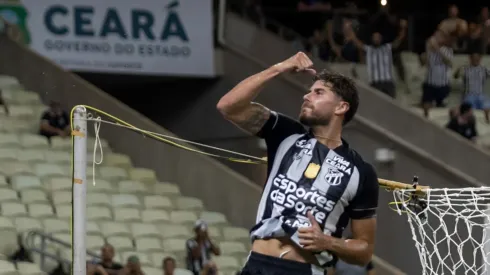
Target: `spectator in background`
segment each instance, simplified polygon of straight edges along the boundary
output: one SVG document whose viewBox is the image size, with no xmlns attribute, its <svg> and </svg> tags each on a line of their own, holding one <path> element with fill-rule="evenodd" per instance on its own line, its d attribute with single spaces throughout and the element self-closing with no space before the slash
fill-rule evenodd
<svg viewBox="0 0 490 275">
<path fill-rule="evenodd" d="M 490 34 L 490 16 L 488 7 L 483 7 L 478 18 L 477 22 L 481 31 L 481 36 L 480 43 L 481 41 L 479 52 L 483 54 L 488 53 L 489 53 L 488 44 L 489 44 Z"/>
<path fill-rule="evenodd" d="M 297 10 L 300 12 L 307 12 L 311 11 L 320 12 L 327 12 L 331 10 L 331 4 L 326 0 L 300 0 L 298 3 Z"/>
<path fill-rule="evenodd" d="M 133 255 L 133 256 L 128 257 L 127 262 L 124 268 L 120 271 L 119 275 L 144 275 L 144 273 L 141 269 L 141 266 L 140 261 L 138 257 Z"/>
<path fill-rule="evenodd" d="M 481 60 L 481 55 L 478 53 L 470 53 L 470 62 L 469 66 L 465 66 L 458 68 L 455 72 L 454 77 L 459 78 L 462 74 L 464 85 L 464 96 L 463 101 L 471 105 L 473 109 L 479 110 L 483 110 L 485 115 L 486 122 L 490 123 L 489 113 L 490 111 L 490 104 L 489 99 L 485 96 L 484 92 L 484 88 L 486 80 L 490 75 L 490 70 L 480 64 Z"/>
<path fill-rule="evenodd" d="M 195 233 L 195 237 L 190 239 L 186 241 L 187 257 L 187 268 L 196 275 L 199 275 L 201 271 L 205 269 L 208 275 L 213 275 L 217 273 L 216 267 L 211 260 L 211 254 L 218 255 L 221 253 L 219 247 L 212 242 L 209 237 L 207 224 L 203 220 L 198 220 L 195 224 L 194 229 Z"/>
<path fill-rule="evenodd" d="M 41 120 L 40 127 L 40 134 L 47 137 L 48 139 L 54 136 L 67 137 L 70 135 L 70 122 L 68 113 L 62 109 L 60 103 L 56 101 L 51 101 L 49 109 L 43 113 Z"/>
<path fill-rule="evenodd" d="M 163 259 L 162 267 L 164 272 L 163 271 L 163 275 L 174 275 L 174 272 L 176 268 L 176 262 L 174 258 L 170 257 L 167 257 Z"/>
<path fill-rule="evenodd" d="M 434 101 L 437 107 L 445 107 L 444 101 L 450 93 L 449 78 L 448 73 L 452 65 L 453 51 L 451 47 L 437 43 L 434 39 L 429 38 L 426 48 L 426 57 L 427 73 L 425 81 L 423 84 L 423 92 L 421 101 L 424 112 L 424 116 L 428 118 L 430 107 L 431 109 Z"/>
<path fill-rule="evenodd" d="M 93 275 L 97 274 L 104 275 L 109 275 L 101 265 L 95 265 L 87 263 L 86 269 L 87 275 Z"/>
<path fill-rule="evenodd" d="M 459 112 L 452 117 L 451 117 L 449 122 L 445 127 L 451 130 L 472 141 L 476 141 L 477 133 L 475 119 L 473 115 L 472 108 L 470 104 L 466 103 L 462 103 L 459 108 Z"/>
<path fill-rule="evenodd" d="M 392 53 L 392 49 L 398 47 L 404 39 L 407 22 L 401 19 L 400 23 L 401 27 L 401 31 L 396 39 L 391 43 L 383 43 L 383 38 L 381 34 L 377 32 L 373 33 L 372 38 L 372 45 L 366 45 L 356 37 L 355 33 L 352 29 L 349 34 L 351 41 L 353 41 L 357 47 L 366 53 L 366 61 L 369 80 L 371 86 L 394 98 L 396 90 L 393 77 L 393 71 L 392 67 L 393 63 Z"/>
<path fill-rule="evenodd" d="M 105 244 L 101 249 L 101 262 L 95 264 L 95 266 L 99 266 L 103 268 L 108 275 L 116 275 L 120 272 L 119 271 L 123 269 L 122 265 L 113 261 L 114 256 L 115 252 L 113 246 L 109 244 Z M 96 269 L 94 275 L 107 275 L 100 272 L 99 273 L 100 269 Z"/>
</svg>

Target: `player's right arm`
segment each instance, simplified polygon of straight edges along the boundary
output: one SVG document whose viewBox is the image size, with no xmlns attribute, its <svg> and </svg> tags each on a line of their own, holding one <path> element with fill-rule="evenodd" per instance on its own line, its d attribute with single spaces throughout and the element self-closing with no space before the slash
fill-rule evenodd
<svg viewBox="0 0 490 275">
<path fill-rule="evenodd" d="M 293 71 L 299 72 L 306 71 L 314 74 L 316 72 L 311 68 L 313 65 L 312 61 L 304 53 L 300 52 L 290 58 L 244 80 L 237 85 L 220 99 L 217 105 L 217 108 L 225 118 L 247 132 L 254 135 L 258 133 L 270 118 L 271 114 L 270 110 L 263 105 L 253 102 L 267 82 L 282 73 Z"/>
</svg>

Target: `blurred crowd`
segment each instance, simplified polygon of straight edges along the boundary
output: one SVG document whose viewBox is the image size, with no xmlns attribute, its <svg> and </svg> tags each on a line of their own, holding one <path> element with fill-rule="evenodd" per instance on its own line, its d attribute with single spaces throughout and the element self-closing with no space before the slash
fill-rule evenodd
<svg viewBox="0 0 490 275">
<path fill-rule="evenodd" d="M 485 83 L 490 72 L 481 62 L 482 57 L 490 52 L 490 18 L 488 7 L 484 7 L 473 17 L 461 18 L 459 8 L 455 5 L 449 5 L 446 17 L 433 30 L 432 35 L 426 38 L 424 50 L 419 55 L 420 64 L 427 71 L 422 86 L 413 91 L 406 82 L 406 70 L 400 53 L 407 50 L 407 34 L 411 31 L 407 18 L 403 18 L 391 11 L 389 5 L 381 6 L 377 12 L 368 12 L 359 8 L 354 1 L 347 1 L 335 6 L 332 0 L 305 0 L 287 1 L 279 8 L 268 2 L 265 9 L 261 0 L 246 0 L 241 12 L 245 16 L 271 30 L 270 22 L 280 21 L 280 24 L 287 27 L 288 31 L 282 30 L 284 37 L 290 37 L 297 50 L 306 52 L 311 56 L 329 63 L 339 63 L 366 64 L 369 85 L 392 98 L 397 98 L 397 90 L 404 91 L 408 94 L 420 91 L 420 106 L 423 110 L 425 117 L 429 118 L 431 108 L 450 108 L 447 128 L 473 141 L 477 140 L 476 117 L 473 111 L 482 111 L 485 122 L 489 123 L 490 102 L 485 90 Z M 448 97 L 455 92 L 451 91 L 452 79 L 460 79 L 463 84 L 463 93 L 460 100 L 460 105 L 448 106 Z M 460 67 L 452 66 L 455 53 L 468 55 L 467 64 Z M 356 66 L 352 66 L 352 75 L 357 78 Z M 274 19 L 270 20 L 266 11 L 274 14 Z"/>
</svg>

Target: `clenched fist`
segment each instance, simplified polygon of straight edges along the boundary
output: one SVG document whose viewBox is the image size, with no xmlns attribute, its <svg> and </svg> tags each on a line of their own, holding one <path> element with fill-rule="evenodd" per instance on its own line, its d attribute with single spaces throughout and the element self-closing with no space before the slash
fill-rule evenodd
<svg viewBox="0 0 490 275">
<path fill-rule="evenodd" d="M 306 72 L 314 75 L 317 72 L 311 67 L 313 67 L 313 63 L 310 59 L 306 54 L 302 52 L 298 52 L 298 53 L 284 61 L 279 63 L 275 65 L 275 68 L 281 72 L 281 73 L 286 72 Z"/>
</svg>

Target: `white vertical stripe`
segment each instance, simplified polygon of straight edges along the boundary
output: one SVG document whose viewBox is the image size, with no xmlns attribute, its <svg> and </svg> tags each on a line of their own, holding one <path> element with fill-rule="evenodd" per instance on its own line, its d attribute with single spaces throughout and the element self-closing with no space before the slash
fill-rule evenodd
<svg viewBox="0 0 490 275">
<path fill-rule="evenodd" d="M 291 146 L 293 146 L 295 141 L 302 135 L 300 134 L 294 134 L 283 140 L 279 147 L 277 151 L 274 159 L 274 163 L 270 173 L 260 201 L 257 213 L 256 223 L 259 223 L 263 218 L 265 210 L 266 204 L 272 184 L 272 182 L 276 175 L 280 166 L 284 156 Z"/>
</svg>

